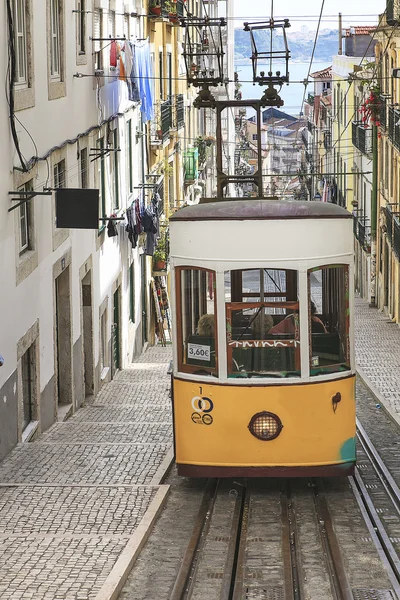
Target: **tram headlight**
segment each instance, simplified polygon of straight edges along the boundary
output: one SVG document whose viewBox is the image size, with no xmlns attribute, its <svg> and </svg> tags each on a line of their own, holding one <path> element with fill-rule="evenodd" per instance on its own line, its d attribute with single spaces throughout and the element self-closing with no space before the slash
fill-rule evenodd
<svg viewBox="0 0 400 600">
<path fill-rule="evenodd" d="M 283 427 L 282 423 L 279 417 L 273 413 L 264 411 L 254 415 L 251 419 L 248 427 L 252 435 L 261 440 L 268 441 L 276 438 L 280 433 Z"/>
</svg>

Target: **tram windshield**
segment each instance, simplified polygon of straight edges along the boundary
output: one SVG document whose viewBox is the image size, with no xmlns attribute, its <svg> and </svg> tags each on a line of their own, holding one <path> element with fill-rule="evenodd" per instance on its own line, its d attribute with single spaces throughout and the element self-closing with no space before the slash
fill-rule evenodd
<svg viewBox="0 0 400 600">
<path fill-rule="evenodd" d="M 300 333 L 298 291 L 298 271 L 279 269 L 245 269 L 225 272 L 225 289 L 228 377 L 274 377 L 300 377 Z"/>
<path fill-rule="evenodd" d="M 311 376 L 321 375 L 350 370 L 349 317 L 349 271 L 347 265 L 334 265 L 315 268 L 308 271 L 309 307 L 311 318 L 310 371 Z"/>
<path fill-rule="evenodd" d="M 178 270 L 176 282 L 177 286 L 177 318 L 178 340 L 178 358 L 179 370 L 189 373 L 214 376 L 218 375 L 217 329 L 216 314 L 215 272 L 206 269 L 182 268 Z"/>
</svg>

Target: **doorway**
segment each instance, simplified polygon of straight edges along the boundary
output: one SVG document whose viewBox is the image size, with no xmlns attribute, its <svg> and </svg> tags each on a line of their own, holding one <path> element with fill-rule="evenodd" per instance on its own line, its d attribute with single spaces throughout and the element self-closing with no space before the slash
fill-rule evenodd
<svg viewBox="0 0 400 600">
<path fill-rule="evenodd" d="M 140 258 L 141 270 L 141 303 L 142 307 L 141 316 L 142 340 L 142 347 L 146 343 L 148 338 L 147 335 L 147 263 L 146 265 L 147 256 L 143 253 Z"/>
<path fill-rule="evenodd" d="M 94 395 L 94 377 L 93 354 L 93 324 L 92 301 L 92 290 L 91 271 L 88 271 L 82 281 L 82 292 L 81 296 L 82 300 L 82 329 L 83 365 L 84 389 L 85 399 L 86 399 Z"/>
<path fill-rule="evenodd" d="M 73 393 L 72 376 L 72 333 L 71 310 L 70 283 L 70 269 L 69 266 L 55 279 L 55 306 L 56 312 L 55 317 L 56 365 L 57 375 L 56 379 L 57 385 L 57 390 L 56 394 L 58 406 L 72 404 Z"/>
<path fill-rule="evenodd" d="M 27 349 L 21 357 L 21 368 L 22 390 L 22 431 L 24 432 L 31 422 L 38 420 L 37 415 L 37 391 L 36 368 L 36 361 L 35 363 L 36 352 L 35 343 L 30 346 Z"/>
<path fill-rule="evenodd" d="M 120 358 L 121 339 L 120 316 L 120 287 L 118 287 L 113 295 L 113 312 L 112 335 L 112 378 L 117 370 L 121 369 Z"/>
</svg>

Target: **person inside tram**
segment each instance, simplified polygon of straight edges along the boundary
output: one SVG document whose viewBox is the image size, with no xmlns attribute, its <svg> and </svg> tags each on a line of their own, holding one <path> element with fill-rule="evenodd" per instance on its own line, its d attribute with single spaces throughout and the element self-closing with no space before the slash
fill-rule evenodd
<svg viewBox="0 0 400 600">
<path fill-rule="evenodd" d="M 299 319 L 298 312 L 296 309 L 294 312 L 289 314 L 281 321 L 276 325 L 269 330 L 269 334 L 276 335 L 295 333 L 296 329 L 298 330 L 299 326 Z M 317 311 L 315 303 L 311 300 L 311 323 L 312 333 L 327 333 L 325 326 L 319 317 L 316 316 L 316 311 Z"/>
</svg>

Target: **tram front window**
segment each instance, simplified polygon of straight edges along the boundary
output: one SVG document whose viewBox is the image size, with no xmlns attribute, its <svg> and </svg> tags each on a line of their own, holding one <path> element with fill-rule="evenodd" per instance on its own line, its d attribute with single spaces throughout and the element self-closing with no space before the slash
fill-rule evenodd
<svg viewBox="0 0 400 600">
<path fill-rule="evenodd" d="M 314 376 L 350 370 L 349 318 L 349 271 L 347 265 L 334 266 L 327 266 L 309 270 L 308 275 L 309 299 L 309 309 L 311 324 L 310 369 L 310 375 Z"/>
<path fill-rule="evenodd" d="M 215 272 L 203 269 L 189 268 L 178 268 L 176 281 L 178 306 L 177 310 L 178 362 L 179 370 L 187 373 L 216 376 L 218 372 L 218 359 L 216 339 L 217 328 L 216 317 Z"/>
<path fill-rule="evenodd" d="M 225 272 L 225 285 L 228 377 L 283 377 L 300 376 L 300 339 L 298 291 L 298 278 L 297 271 L 273 269 L 250 269 Z"/>
</svg>

